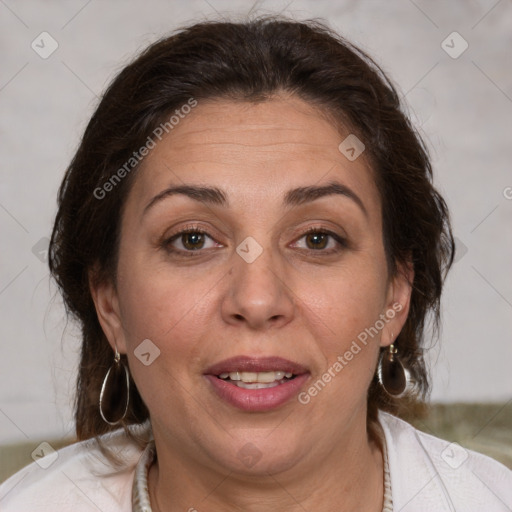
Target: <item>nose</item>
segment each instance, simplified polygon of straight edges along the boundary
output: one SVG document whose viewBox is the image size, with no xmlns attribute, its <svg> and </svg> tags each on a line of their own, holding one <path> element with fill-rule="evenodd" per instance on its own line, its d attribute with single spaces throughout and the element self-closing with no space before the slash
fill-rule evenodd
<svg viewBox="0 0 512 512">
<path fill-rule="evenodd" d="M 249 328 L 262 331 L 272 327 L 282 327 L 292 320 L 294 312 L 294 296 L 289 278 L 285 274 L 282 265 L 277 265 L 270 249 L 265 249 L 253 262 L 248 262 L 237 253 L 233 253 L 233 265 L 227 277 L 228 281 L 227 290 L 222 302 L 221 310 L 223 318 L 227 323 L 234 325 L 246 324 Z"/>
</svg>

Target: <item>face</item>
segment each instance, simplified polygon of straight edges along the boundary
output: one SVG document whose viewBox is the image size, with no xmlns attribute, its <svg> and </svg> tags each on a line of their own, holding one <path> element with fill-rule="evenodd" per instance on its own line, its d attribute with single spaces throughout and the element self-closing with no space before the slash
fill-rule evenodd
<svg viewBox="0 0 512 512">
<path fill-rule="evenodd" d="M 150 412 L 154 433 L 174 452 L 209 467 L 241 472 L 276 471 L 298 466 L 314 452 L 318 460 L 366 434 L 366 394 L 376 366 L 379 347 L 390 344 L 399 333 L 407 314 L 410 290 L 405 277 L 388 275 L 382 232 L 381 200 L 364 153 L 352 162 L 337 148 L 350 132 L 341 134 L 316 110 L 298 98 L 282 96 L 259 104 L 218 100 L 200 103 L 146 157 L 128 196 L 122 218 L 117 287 L 105 282 L 92 290 L 99 318 L 110 343 L 127 355 L 132 376 Z M 259 389 L 217 376 L 238 370 L 249 372 L 238 376 L 249 381 L 271 380 Z M 206 194 L 162 191 L 184 185 L 216 189 Z M 303 188 L 334 185 L 330 193 L 305 194 Z M 265 369 L 289 371 L 293 378 L 279 380 L 280 374 L 266 374 Z M 235 357 L 242 358 L 230 364 L 222 362 Z"/>
</svg>

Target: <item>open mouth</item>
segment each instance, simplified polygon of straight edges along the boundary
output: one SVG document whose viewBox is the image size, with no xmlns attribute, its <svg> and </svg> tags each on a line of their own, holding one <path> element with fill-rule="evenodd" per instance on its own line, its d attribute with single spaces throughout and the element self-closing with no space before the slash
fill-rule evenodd
<svg viewBox="0 0 512 512">
<path fill-rule="evenodd" d="M 263 412 L 281 407 L 299 393 L 301 388 L 305 386 L 310 377 L 310 372 L 307 367 L 287 359 L 275 356 L 260 357 L 241 355 L 218 362 L 206 369 L 203 375 L 210 384 L 213 392 L 223 401 L 241 410 L 252 412 Z"/>
<path fill-rule="evenodd" d="M 298 376 L 290 372 L 280 371 L 254 372 L 242 372 L 236 371 L 234 372 L 225 372 L 216 376 L 220 379 L 241 388 L 248 389 L 263 389 L 275 387 L 286 383 Z"/>
</svg>

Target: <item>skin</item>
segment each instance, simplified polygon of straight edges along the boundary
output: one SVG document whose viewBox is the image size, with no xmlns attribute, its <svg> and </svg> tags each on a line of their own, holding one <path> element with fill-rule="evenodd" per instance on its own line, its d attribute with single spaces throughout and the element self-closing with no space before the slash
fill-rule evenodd
<svg viewBox="0 0 512 512">
<path fill-rule="evenodd" d="M 154 511 L 202 510 L 217 511 L 381 511 L 383 500 L 383 461 L 381 451 L 366 432 L 366 393 L 375 370 L 380 346 L 388 346 L 402 329 L 409 308 L 411 271 L 402 268 L 396 277 L 389 276 L 383 244 L 380 197 L 364 154 L 351 163 L 337 148 L 349 132 L 342 134 L 317 110 L 296 97 L 280 95 L 260 104 L 222 100 L 202 102 L 147 155 L 127 199 L 122 219 L 117 286 L 107 282 L 90 286 L 98 316 L 110 344 L 127 354 L 131 373 L 150 413 L 159 461 L 149 471 L 149 493 Z M 202 373 L 208 366 L 235 355 L 280 356 L 305 365 L 311 374 L 306 390 L 346 352 L 358 335 L 396 304 L 403 307 L 323 389 L 305 405 L 294 398 L 274 411 L 244 412 L 219 399 Z M 366 213 L 350 198 L 333 194 L 299 206 L 283 207 L 282 196 L 294 187 L 326 184 L 334 180 L 347 186 L 362 200 Z M 183 195 L 173 195 L 142 212 L 151 199 L 169 186 L 186 184 L 217 186 L 227 195 L 230 207 L 201 203 Z M 179 235 L 171 244 L 176 250 L 196 253 L 191 258 L 167 252 L 164 241 L 191 223 L 209 234 L 201 240 Z M 147 367 L 134 356 L 134 349 L 147 338 L 160 349 L 160 355 Z M 235 249 L 249 235 L 264 249 L 256 260 L 248 264 Z M 347 247 L 340 246 L 332 237 L 318 241 L 303 232 L 310 227 L 332 231 L 347 239 Z M 237 456 L 246 443 L 252 443 L 262 458 L 250 468 Z"/>
</svg>

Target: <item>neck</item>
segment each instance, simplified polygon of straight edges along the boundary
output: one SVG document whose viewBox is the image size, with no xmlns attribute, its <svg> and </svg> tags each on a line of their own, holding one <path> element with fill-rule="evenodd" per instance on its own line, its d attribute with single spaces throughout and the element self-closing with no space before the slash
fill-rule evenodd
<svg viewBox="0 0 512 512">
<path fill-rule="evenodd" d="M 330 452 L 300 463 L 305 467 L 294 467 L 286 471 L 252 477 L 240 476 L 232 471 L 215 471 L 177 449 L 167 449 L 154 434 L 158 457 L 149 470 L 148 485 L 153 512 L 195 512 L 207 509 L 212 512 L 232 512 L 242 510 L 249 512 L 265 512 L 270 509 L 281 512 L 302 512 L 306 510 L 349 512 L 364 510 L 371 512 L 381 512 L 383 507 L 384 484 L 383 456 L 379 445 L 365 435 L 358 444 L 353 438 L 335 444 Z"/>
</svg>

